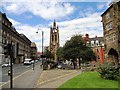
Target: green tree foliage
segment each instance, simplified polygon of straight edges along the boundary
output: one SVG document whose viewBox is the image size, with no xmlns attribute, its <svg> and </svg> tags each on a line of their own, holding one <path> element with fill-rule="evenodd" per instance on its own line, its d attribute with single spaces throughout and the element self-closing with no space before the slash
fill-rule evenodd
<svg viewBox="0 0 120 90">
<path fill-rule="evenodd" d="M 74 60 L 78 58 L 80 58 L 80 52 L 83 46 L 82 37 L 81 35 L 76 35 L 72 37 L 71 38 L 71 39 L 67 41 L 63 47 L 63 54 L 64 58 L 69 59 L 74 59 Z"/>
<path fill-rule="evenodd" d="M 82 36 L 80 35 L 73 35 L 75 36 L 71 37 L 71 39 L 66 41 L 65 45 L 62 47 L 58 49 L 57 53 L 58 57 L 62 58 L 63 57 L 65 59 L 70 60 L 68 59 L 76 60 L 77 58 L 80 59 L 81 57 L 84 62 L 89 61 L 93 59 L 95 60 L 95 55 L 92 49 L 91 48 L 84 45 Z"/>
<path fill-rule="evenodd" d="M 64 59 L 63 58 L 63 47 L 59 47 L 57 50 L 57 55 L 60 60 Z"/>
<path fill-rule="evenodd" d="M 51 53 L 48 49 L 44 52 L 43 56 L 44 54 L 44 57 L 49 58 L 51 58 Z"/>
<path fill-rule="evenodd" d="M 90 47 L 86 47 L 82 50 L 81 55 L 81 56 L 84 61 L 85 62 L 93 60 L 96 60 L 96 57 L 94 52 L 93 51 Z"/>
</svg>

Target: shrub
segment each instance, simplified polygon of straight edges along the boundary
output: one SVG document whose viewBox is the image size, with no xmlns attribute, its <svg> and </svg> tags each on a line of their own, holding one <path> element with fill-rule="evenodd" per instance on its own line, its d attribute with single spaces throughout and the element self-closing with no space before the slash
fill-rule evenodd
<svg viewBox="0 0 120 90">
<path fill-rule="evenodd" d="M 43 70 L 47 70 L 48 68 L 48 64 L 45 60 L 43 63 Z"/>
<path fill-rule="evenodd" d="M 43 70 L 47 70 L 48 69 L 48 65 L 50 65 L 50 69 L 52 69 L 56 68 L 57 63 L 53 61 L 47 60 L 43 62 Z"/>
<path fill-rule="evenodd" d="M 111 80 L 118 80 L 120 76 L 119 72 L 119 68 L 115 68 L 117 67 L 110 65 L 112 64 L 105 63 L 107 64 L 101 65 L 98 69 L 98 70 L 102 78 L 108 79 Z"/>
</svg>

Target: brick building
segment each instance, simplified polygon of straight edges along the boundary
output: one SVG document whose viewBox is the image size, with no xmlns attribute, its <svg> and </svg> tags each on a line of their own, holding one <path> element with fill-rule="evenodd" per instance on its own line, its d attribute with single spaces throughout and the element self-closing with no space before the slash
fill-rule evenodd
<svg viewBox="0 0 120 90">
<path fill-rule="evenodd" d="M 104 42 L 103 37 L 96 37 L 98 36 L 91 38 L 90 39 L 88 34 L 86 34 L 86 39 L 85 37 L 86 42 L 86 46 L 91 47 L 93 50 L 96 56 L 96 60 L 98 63 L 99 64 L 103 64 L 105 60 L 103 59 L 105 59 L 104 54 L 105 53 L 104 50 Z"/>
</svg>

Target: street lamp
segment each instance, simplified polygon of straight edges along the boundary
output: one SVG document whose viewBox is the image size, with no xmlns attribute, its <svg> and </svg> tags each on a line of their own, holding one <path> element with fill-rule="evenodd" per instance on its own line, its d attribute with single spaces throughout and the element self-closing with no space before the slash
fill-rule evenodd
<svg viewBox="0 0 120 90">
<path fill-rule="evenodd" d="M 42 65 L 43 63 L 43 45 L 44 41 L 43 43 L 44 35 L 44 31 L 40 28 L 39 27 L 37 32 L 36 32 L 37 34 L 40 29 L 42 32 L 42 58 L 41 56 L 42 60 Z"/>
</svg>

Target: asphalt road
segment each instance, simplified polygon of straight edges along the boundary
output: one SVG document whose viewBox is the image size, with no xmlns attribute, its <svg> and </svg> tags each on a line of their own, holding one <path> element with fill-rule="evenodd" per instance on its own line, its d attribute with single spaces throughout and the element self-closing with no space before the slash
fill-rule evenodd
<svg viewBox="0 0 120 90">
<path fill-rule="evenodd" d="M 14 87 L 18 88 L 21 87 L 25 88 L 29 87 L 33 87 L 33 86 L 35 79 L 34 77 L 38 78 L 34 75 L 38 75 L 42 70 L 40 67 L 41 61 L 37 61 L 39 62 L 35 63 L 35 68 L 33 71 L 33 64 L 29 65 L 17 64 L 13 64 L 13 75 Z M 9 67 L 5 67 L 1 69 L 0 72 L 2 75 L 0 75 L 0 78 L 2 78 L 2 80 L 0 80 L 0 87 L 9 88 L 9 81 L 10 77 L 8 75 L 8 70 L 11 68 Z M 29 82 L 27 81 L 28 79 L 33 81 L 30 82 L 29 80 Z M 25 83 L 26 82 L 26 84 L 23 84 L 23 81 Z M 28 75 L 30 74 L 33 76 Z M 37 70 L 38 68 L 38 72 Z"/>
</svg>

